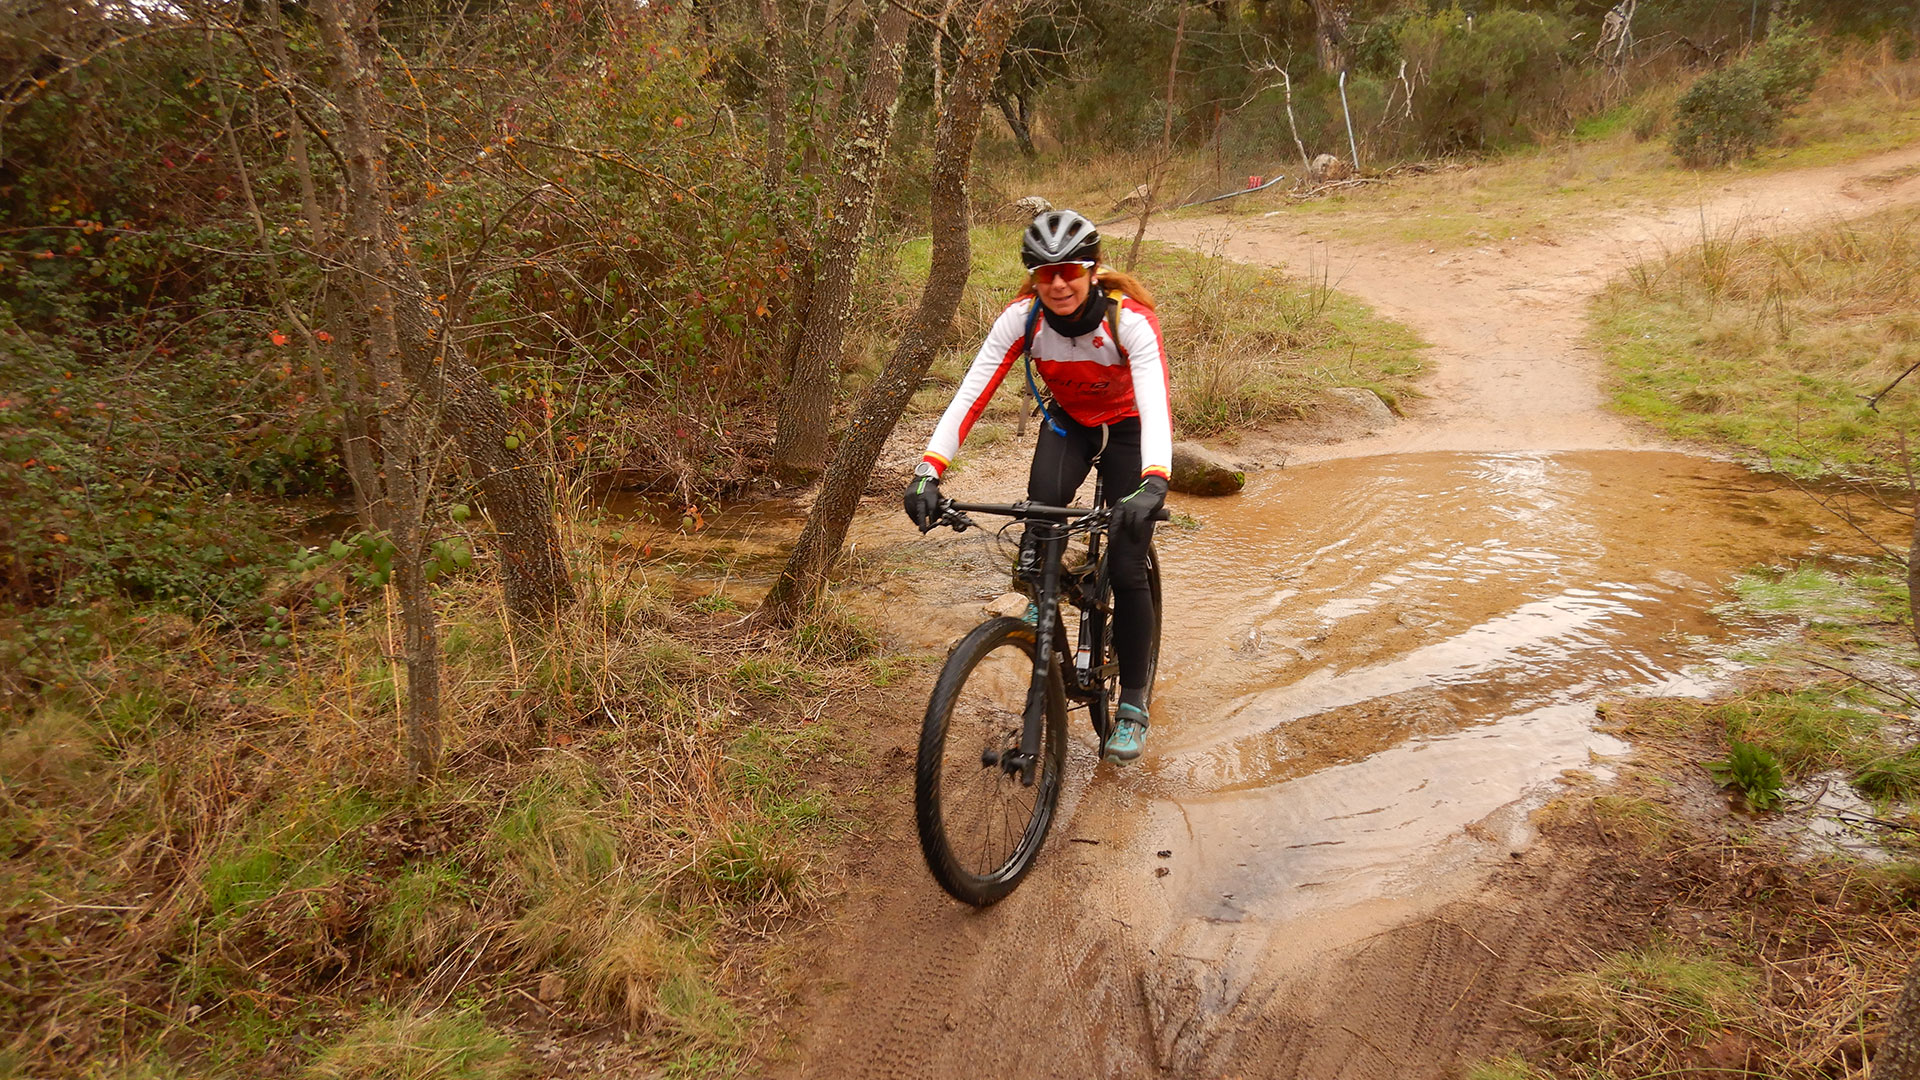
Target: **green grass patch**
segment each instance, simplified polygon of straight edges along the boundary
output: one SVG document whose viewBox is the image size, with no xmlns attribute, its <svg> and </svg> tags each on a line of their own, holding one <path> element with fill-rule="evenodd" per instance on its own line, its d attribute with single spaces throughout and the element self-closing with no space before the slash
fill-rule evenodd
<svg viewBox="0 0 1920 1080">
<path fill-rule="evenodd" d="M 474 1013 L 379 1007 L 324 1049 L 301 1074 L 302 1080 L 510 1080 L 533 1071 L 508 1037 L 491 1029 Z"/>
<path fill-rule="evenodd" d="M 336 880 L 349 871 L 350 860 L 338 845 L 348 832 L 380 815 L 382 804 L 357 790 L 322 792 L 310 800 L 294 799 L 258 819 L 248 835 L 210 863 L 202 878 L 208 910 L 217 922 L 239 919 L 260 904 L 290 890 L 312 889 Z"/>
<path fill-rule="evenodd" d="M 1716 711 L 1730 740 L 1748 743 L 1775 756 L 1788 777 L 1796 779 L 1842 766 L 1861 757 L 1863 748 L 1873 747 L 1885 719 L 1881 713 L 1848 700 L 1859 691 L 1846 687 L 1822 686 L 1805 689 L 1754 694 L 1718 707 Z"/>
<path fill-rule="evenodd" d="M 1891 808 L 1912 807 L 1920 795 L 1920 748 L 1907 746 L 1905 716 L 1890 709 L 1884 698 L 1862 683 L 1840 681 L 1821 668 L 1822 681 L 1755 689 L 1729 700 L 1714 702 L 1673 699 L 1634 705 L 1614 730 L 1640 741 L 1658 741 L 1692 757 L 1703 742 L 1723 744 L 1727 750 L 1715 757 L 1695 757 L 1721 784 L 1741 790 L 1755 810 L 1774 809 L 1783 787 L 1828 772 L 1842 773 L 1861 794 Z M 1650 839 L 1671 833 L 1648 820 L 1646 829 L 1624 821 L 1629 830 Z M 1613 809 L 1637 815 L 1624 804 Z"/>
<path fill-rule="evenodd" d="M 1755 1023 L 1759 1007 L 1758 980 L 1752 970 L 1719 957 L 1657 941 L 1645 947 L 1612 954 L 1592 969 L 1565 976 L 1536 997 L 1531 1007 L 1539 1016 L 1539 1024 L 1559 1048 L 1592 1060 L 1647 1069 L 1643 1076 L 1684 1063 L 1687 1051 Z"/>
<path fill-rule="evenodd" d="M 1897 622 L 1906 611 L 1907 593 L 1904 579 L 1887 574 L 1845 575 L 1814 564 L 1804 564 L 1782 571 L 1755 571 L 1739 576 L 1732 585 L 1740 607 L 1756 612 L 1795 616 L 1817 625 L 1838 625 L 1869 619 Z"/>
<path fill-rule="evenodd" d="M 732 671 L 732 682 L 743 691 L 763 699 L 774 700 L 790 697 L 810 687 L 813 675 L 809 669 L 791 660 L 778 657 L 750 656 L 738 662 Z"/>
<path fill-rule="evenodd" d="M 415 973 L 424 973 L 479 923 L 473 904 L 481 890 L 457 861 L 447 857 L 406 868 L 388 883 L 388 897 L 372 917 L 368 935 L 377 954 L 388 963 Z"/>
<path fill-rule="evenodd" d="M 1853 785 L 1864 795 L 1884 803 L 1912 803 L 1920 798 L 1920 748 L 1909 748 L 1873 757 L 1856 754 L 1853 761 Z"/>
<path fill-rule="evenodd" d="M 790 903 L 800 899 L 805 881 L 804 867 L 794 855 L 783 830 L 764 822 L 738 823 L 710 841 L 701 852 L 696 865 L 696 874 L 715 892 L 732 900 L 749 903 Z"/>
<path fill-rule="evenodd" d="M 1783 237 L 1752 236 L 1735 227 L 1705 233 L 1692 249 L 1635 267 L 1596 301 L 1593 330 L 1614 371 L 1616 402 L 1624 411 L 1648 419 L 1675 436 L 1731 445 L 1793 474 L 1854 476 L 1904 483 L 1909 449 L 1903 435 L 1920 419 L 1920 385 L 1893 384 L 1920 359 L 1920 289 L 1911 268 L 1920 264 L 1920 211 L 1901 210 Z"/>
</svg>

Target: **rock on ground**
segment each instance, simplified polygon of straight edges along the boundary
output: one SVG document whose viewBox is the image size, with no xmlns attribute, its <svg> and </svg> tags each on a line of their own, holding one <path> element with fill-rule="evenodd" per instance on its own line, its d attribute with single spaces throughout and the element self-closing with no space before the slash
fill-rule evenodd
<svg viewBox="0 0 1920 1080">
<path fill-rule="evenodd" d="M 1010 214 L 1014 219 L 1025 222 L 1053 209 L 1051 202 L 1043 197 L 1035 195 L 1021 198 L 1011 205 Z"/>
<path fill-rule="evenodd" d="M 1330 396 L 1356 407 L 1364 416 L 1367 421 L 1384 425 L 1394 423 L 1396 418 L 1392 410 L 1378 394 L 1370 389 L 1358 387 L 1333 388 L 1327 391 Z"/>
<path fill-rule="evenodd" d="M 1309 167 L 1309 181 L 1316 184 L 1347 179 L 1353 177 L 1353 171 L 1350 165 L 1334 155 L 1323 153 L 1314 158 Z"/>
<path fill-rule="evenodd" d="M 1244 487 L 1245 473 L 1207 448 L 1191 442 L 1176 442 L 1173 446 L 1172 474 L 1168 485 L 1173 491 L 1202 496 L 1217 496 L 1237 493 Z"/>
</svg>

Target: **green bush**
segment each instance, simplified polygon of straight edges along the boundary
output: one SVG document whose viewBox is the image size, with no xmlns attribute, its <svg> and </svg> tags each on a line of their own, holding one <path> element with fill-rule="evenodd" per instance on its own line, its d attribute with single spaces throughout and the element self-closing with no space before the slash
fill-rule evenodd
<svg viewBox="0 0 1920 1080">
<path fill-rule="evenodd" d="M 1782 20 L 1775 25 L 1766 40 L 1740 61 L 1700 77 L 1677 102 L 1672 151 L 1684 163 L 1693 167 L 1716 167 L 1750 155 L 1773 139 L 1784 116 L 1808 100 L 1823 66 L 1818 42 L 1804 20 Z"/>
<path fill-rule="evenodd" d="M 1744 62 L 1756 71 L 1767 104 L 1783 115 L 1792 109 L 1807 102 L 1824 66 L 1819 44 L 1805 20 L 1782 20 L 1771 29 L 1768 36 Z"/>
<path fill-rule="evenodd" d="M 1398 28 L 1397 42 L 1415 83 L 1421 87 L 1413 102 L 1420 144 L 1433 150 L 1482 150 L 1526 139 L 1535 125 L 1546 121 L 1562 90 L 1573 34 L 1570 22 L 1559 14 L 1498 9 L 1470 19 L 1458 6 L 1432 15 L 1410 18 Z"/>
<path fill-rule="evenodd" d="M 1671 149 L 1682 162 L 1695 168 L 1719 166 L 1751 155 L 1777 133 L 1781 113 L 1768 103 L 1762 78 L 1754 68 L 1742 62 L 1701 76 L 1678 100 Z"/>
</svg>

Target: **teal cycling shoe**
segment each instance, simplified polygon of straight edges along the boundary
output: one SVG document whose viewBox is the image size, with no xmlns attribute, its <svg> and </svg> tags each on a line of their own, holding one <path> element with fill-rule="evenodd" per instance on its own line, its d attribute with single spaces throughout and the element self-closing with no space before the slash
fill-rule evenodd
<svg viewBox="0 0 1920 1080">
<path fill-rule="evenodd" d="M 1030 600 L 1023 615 L 1021 617 L 1021 621 L 1028 626 L 1037 626 L 1038 611 L 1037 604 Z"/>
<path fill-rule="evenodd" d="M 1148 726 L 1148 713 L 1134 705 L 1122 703 L 1115 711 L 1116 720 L 1115 729 L 1106 742 L 1103 755 L 1105 760 L 1121 766 L 1129 764 L 1140 757 L 1144 749 Z"/>
</svg>

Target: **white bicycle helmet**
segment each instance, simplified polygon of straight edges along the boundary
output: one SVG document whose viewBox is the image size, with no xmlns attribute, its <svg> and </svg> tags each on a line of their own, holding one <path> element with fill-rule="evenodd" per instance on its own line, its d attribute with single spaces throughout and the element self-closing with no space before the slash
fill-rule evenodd
<svg viewBox="0 0 1920 1080">
<path fill-rule="evenodd" d="M 1031 269 L 1046 264 L 1081 261 L 1099 261 L 1100 237 L 1094 223 L 1073 210 L 1052 210 L 1036 216 L 1023 234 L 1021 257 L 1026 268 Z"/>
</svg>

